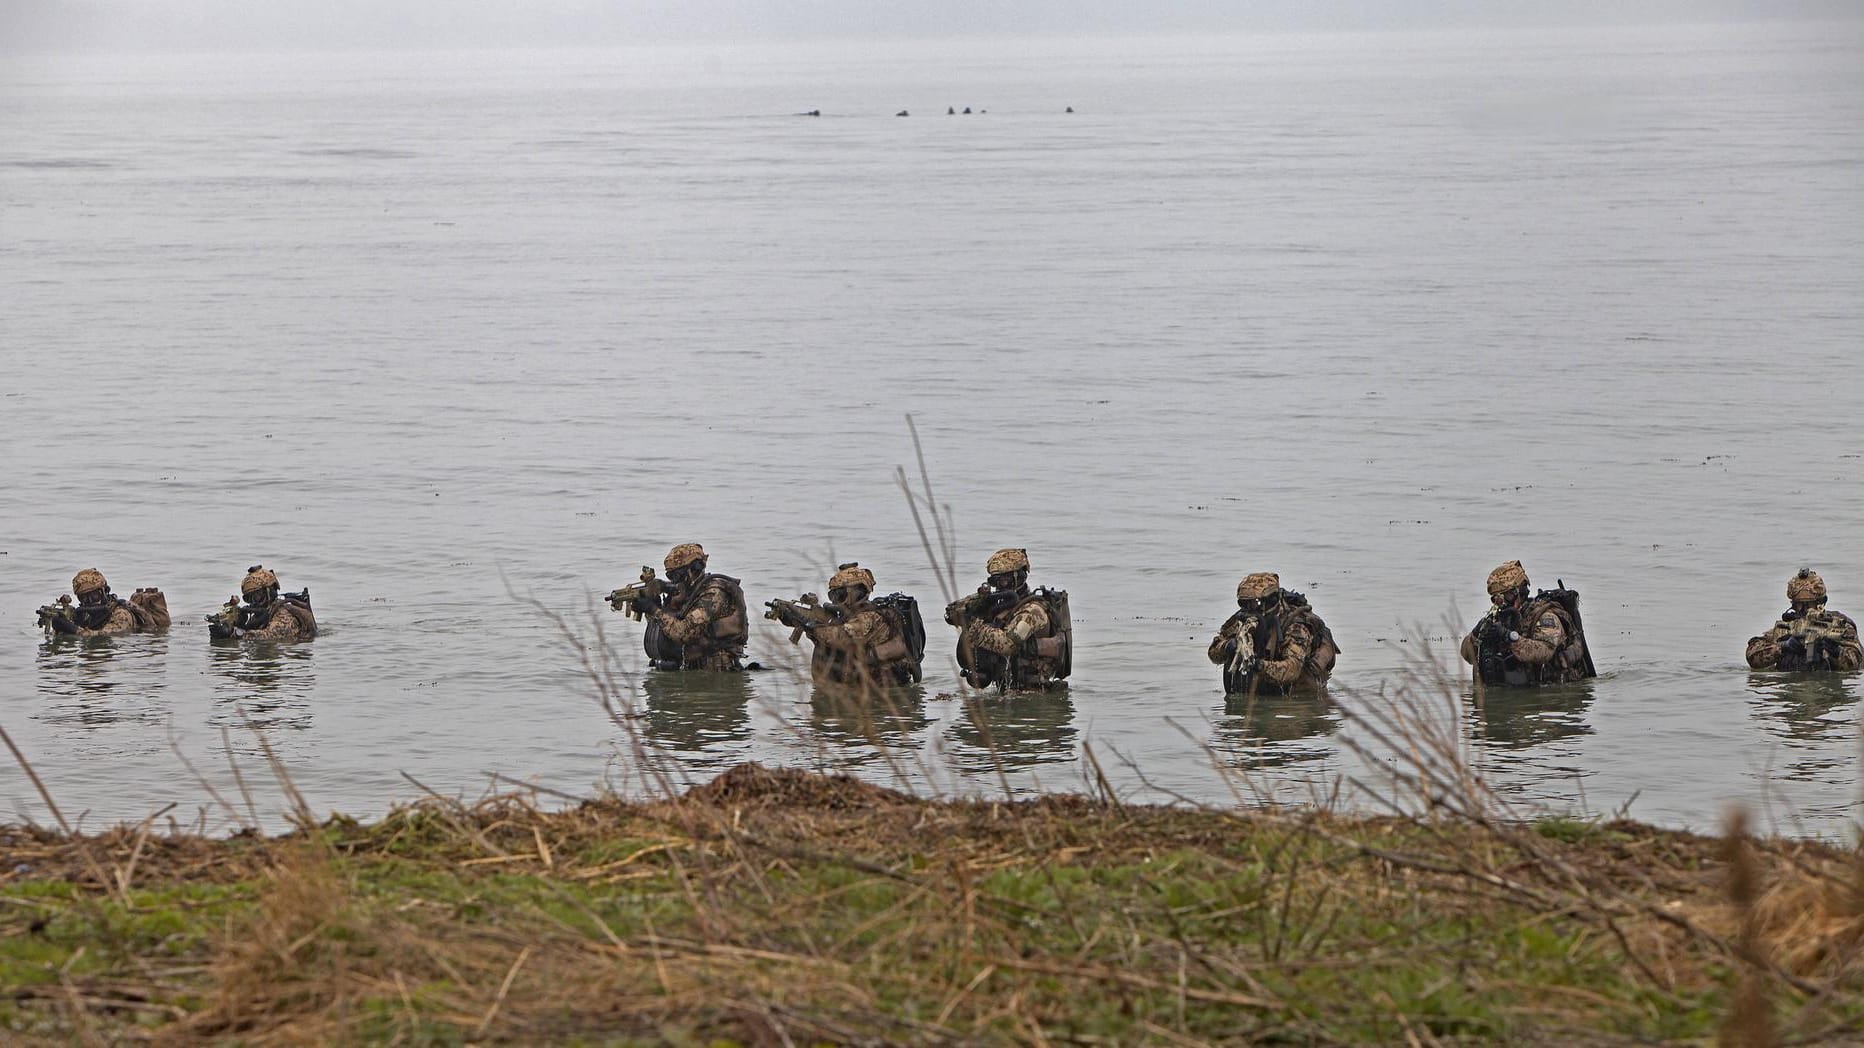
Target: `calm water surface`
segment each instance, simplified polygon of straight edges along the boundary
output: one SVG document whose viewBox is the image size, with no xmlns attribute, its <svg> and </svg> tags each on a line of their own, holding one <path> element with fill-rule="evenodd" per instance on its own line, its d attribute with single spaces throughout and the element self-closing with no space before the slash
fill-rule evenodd
<svg viewBox="0 0 1864 1048">
<path fill-rule="evenodd" d="M 95 824 L 208 804 L 195 772 L 224 791 L 230 759 L 258 776 L 257 724 L 314 806 L 370 814 L 426 786 L 475 797 L 495 773 L 573 793 L 702 780 L 739 759 L 833 768 L 967 794 L 1083 788 L 1086 746 L 1129 799 L 1228 799 L 1239 769 L 1258 793 L 1294 800 L 1385 763 L 1349 718 L 1409 667 L 1445 663 L 1501 559 L 1580 589 L 1602 677 L 1577 688 L 1450 701 L 1473 761 L 1522 803 L 1705 828 L 1730 799 L 1762 805 L 1781 830 L 1842 836 L 1858 813 L 1858 681 L 1748 673 L 1740 651 L 1782 608 L 1784 579 L 1803 563 L 1824 571 L 1838 609 L 1864 614 L 1864 388 L 1853 360 L 1864 323 L 1864 36 L 1854 24 L 1521 34 L 210 59 L 9 60 L 0 86 L 0 719 L 66 808 Z M 773 672 L 741 679 L 620 679 L 628 730 L 610 721 L 569 643 L 524 598 L 554 607 L 586 639 L 599 623 L 626 665 L 639 629 L 589 601 L 689 538 L 761 600 L 821 588 L 827 567 L 855 558 L 928 604 L 936 653 L 923 691 L 864 712 Z M 1071 591 L 1080 647 L 1070 692 L 972 707 L 956 698 L 937 583 L 892 472 L 912 459 L 909 411 L 954 524 L 963 587 L 1000 545 L 1029 547 L 1036 581 Z M 1310 596 L 1345 648 L 1332 698 L 1227 710 L 1203 650 L 1241 574 L 1267 568 Z M 31 613 L 94 564 L 122 591 L 163 586 L 178 624 L 168 637 L 45 647 Z M 201 621 L 258 561 L 313 592 L 325 636 L 281 649 L 210 647 Z M 46 816 L 11 762 L 0 768 L 0 818 Z M 781 661 L 785 636 L 763 630 L 756 653 Z"/>
</svg>

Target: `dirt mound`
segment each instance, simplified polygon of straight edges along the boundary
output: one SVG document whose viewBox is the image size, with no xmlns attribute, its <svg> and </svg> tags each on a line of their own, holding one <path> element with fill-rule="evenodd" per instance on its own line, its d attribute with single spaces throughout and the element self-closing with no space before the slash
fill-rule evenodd
<svg viewBox="0 0 1864 1048">
<path fill-rule="evenodd" d="M 844 810 L 915 804 L 915 799 L 896 791 L 864 782 L 847 775 L 825 775 L 800 770 L 767 768 L 754 762 L 735 766 L 704 785 L 695 787 L 685 795 L 685 802 L 715 806 L 746 805 Z"/>
</svg>

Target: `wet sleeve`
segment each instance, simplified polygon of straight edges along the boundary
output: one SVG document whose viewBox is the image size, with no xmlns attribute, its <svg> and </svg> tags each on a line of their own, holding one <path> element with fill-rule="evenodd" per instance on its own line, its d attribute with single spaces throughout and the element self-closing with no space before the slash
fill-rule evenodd
<svg viewBox="0 0 1864 1048">
<path fill-rule="evenodd" d="M 1472 666 L 1476 664 L 1479 652 L 1477 640 L 1477 635 L 1480 625 L 1467 635 L 1462 642 L 1460 649 L 1461 658 L 1466 663 Z"/>
<path fill-rule="evenodd" d="M 1045 633 L 1049 624 L 1048 615 L 1041 603 L 1032 600 L 1017 611 L 1006 627 L 1002 628 L 980 623 L 973 627 L 972 644 L 976 648 L 1006 657 L 1011 657 L 1021 652 L 1026 641 L 1031 637 Z"/>
<path fill-rule="evenodd" d="M 1545 663 L 1551 660 L 1566 640 L 1567 632 L 1560 616 L 1550 609 L 1541 611 L 1537 619 L 1526 629 L 1521 631 L 1521 638 L 1513 642 L 1510 649 L 1514 657 L 1522 663 L 1531 665 Z"/>
<path fill-rule="evenodd" d="M 113 610 L 111 616 L 101 627 L 93 628 L 79 627 L 79 634 L 85 636 L 117 636 L 133 633 L 136 629 L 136 620 L 134 614 L 125 606 L 119 604 Z"/>
<path fill-rule="evenodd" d="M 1235 639 L 1240 631 L 1240 618 L 1233 614 L 1220 628 L 1208 647 L 1207 656 L 1212 663 L 1225 664 L 1235 652 Z"/>
<path fill-rule="evenodd" d="M 1289 627 L 1277 659 L 1264 659 L 1260 664 L 1263 672 L 1271 681 L 1281 685 L 1293 684 L 1300 678 L 1312 648 L 1312 632 L 1306 624 L 1298 622 Z"/>
<path fill-rule="evenodd" d="M 815 628 L 809 634 L 818 646 L 845 651 L 860 651 L 871 650 L 887 640 L 888 629 L 883 614 L 870 608 L 861 611 L 840 622 Z"/>
<path fill-rule="evenodd" d="M 1779 642 L 1785 632 L 1781 627 L 1777 626 L 1762 635 L 1751 638 L 1747 644 L 1745 655 L 1749 667 L 1755 669 L 1770 669 L 1777 665 L 1780 657 Z"/>
<path fill-rule="evenodd" d="M 665 636 L 674 643 L 685 645 L 710 637 L 711 624 L 729 612 L 728 601 L 716 587 L 707 587 L 695 599 L 693 603 L 683 614 L 678 616 L 664 609 L 656 611 L 655 616 Z"/>
</svg>

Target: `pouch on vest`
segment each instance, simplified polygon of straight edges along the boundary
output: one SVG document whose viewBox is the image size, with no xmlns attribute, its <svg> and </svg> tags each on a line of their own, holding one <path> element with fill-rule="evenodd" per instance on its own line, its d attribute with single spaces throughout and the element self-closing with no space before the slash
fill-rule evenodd
<svg viewBox="0 0 1864 1048">
<path fill-rule="evenodd" d="M 154 632 L 168 629 L 172 623 L 166 604 L 165 597 L 158 589 L 137 590 L 128 603 L 137 621 L 139 629 L 149 632 Z"/>
</svg>

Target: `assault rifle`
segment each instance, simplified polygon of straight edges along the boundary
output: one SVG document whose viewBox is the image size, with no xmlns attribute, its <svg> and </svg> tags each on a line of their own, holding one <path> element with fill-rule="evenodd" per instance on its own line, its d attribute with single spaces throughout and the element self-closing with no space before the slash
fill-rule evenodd
<svg viewBox="0 0 1864 1048">
<path fill-rule="evenodd" d="M 797 644 L 807 628 L 831 624 L 840 617 L 831 606 L 822 604 L 817 594 L 809 593 L 796 600 L 774 599 L 766 602 L 765 617 L 792 628 L 790 643 Z"/>
<path fill-rule="evenodd" d="M 970 622 L 988 618 L 1003 607 L 1015 602 L 1019 596 L 1014 590 L 994 591 L 985 583 L 975 593 L 962 597 L 948 605 L 945 614 L 946 623 L 961 628 Z"/>
<path fill-rule="evenodd" d="M 665 604 L 669 586 L 668 581 L 657 578 L 655 572 L 651 567 L 643 566 L 638 581 L 612 591 L 606 598 L 611 607 L 638 621 L 645 617 L 649 608 L 660 608 Z"/>
<path fill-rule="evenodd" d="M 1824 616 L 1805 615 L 1790 609 L 1782 617 L 1782 621 L 1788 624 L 1788 635 L 1778 644 L 1784 662 L 1788 656 L 1810 669 L 1830 669 L 1837 656 L 1838 636 L 1831 628 L 1832 622 Z"/>
<path fill-rule="evenodd" d="M 61 595 L 55 603 L 43 606 L 37 609 L 38 624 L 48 632 L 63 633 L 77 633 L 75 618 L 76 609 L 70 595 Z"/>
<path fill-rule="evenodd" d="M 1483 680 L 1489 682 L 1501 682 L 1509 670 L 1518 666 L 1511 647 L 1515 637 L 1519 636 L 1518 611 L 1511 606 L 1496 609 L 1487 616 L 1481 626 L 1477 638 L 1480 674 Z"/>
<path fill-rule="evenodd" d="M 205 620 L 210 628 L 210 636 L 215 639 L 229 639 L 237 636 L 237 629 L 241 626 L 243 609 L 237 596 L 230 596 L 226 602 L 218 612 L 206 615 Z"/>
</svg>

